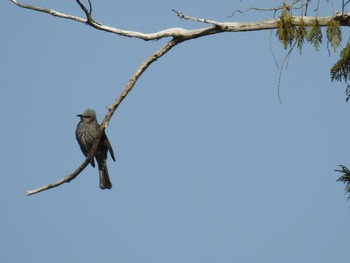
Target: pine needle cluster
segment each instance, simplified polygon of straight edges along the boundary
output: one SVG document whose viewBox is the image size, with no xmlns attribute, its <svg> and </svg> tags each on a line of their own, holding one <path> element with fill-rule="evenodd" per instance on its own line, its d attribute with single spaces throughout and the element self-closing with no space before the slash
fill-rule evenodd
<svg viewBox="0 0 350 263">
<path fill-rule="evenodd" d="M 278 26 L 276 34 L 279 40 L 283 45 L 285 49 L 289 46 L 292 46 L 293 43 L 296 35 L 296 29 L 294 24 L 293 23 L 293 17 L 288 10 L 285 5 L 284 5 L 282 9 L 282 13 L 281 14 L 280 19 L 278 22 Z"/>
<path fill-rule="evenodd" d="M 340 29 L 340 25 L 339 21 L 333 19 L 328 23 L 326 33 L 327 39 L 333 48 L 334 52 L 336 51 L 336 48 L 340 46 L 342 39 L 342 34 Z"/>
<path fill-rule="evenodd" d="M 339 165 L 340 169 L 338 170 L 334 170 L 342 174 L 342 175 L 336 180 L 345 184 L 345 193 L 349 194 L 348 198 L 347 198 L 349 201 L 350 197 L 350 171 L 347 167 L 343 165 Z"/>
<path fill-rule="evenodd" d="M 346 83 L 350 78 L 350 43 L 348 43 L 344 49 L 340 52 L 340 57 L 339 61 L 335 63 L 331 69 L 331 78 L 332 80 L 343 81 L 343 79 Z"/>
<path fill-rule="evenodd" d="M 290 10 L 285 4 L 282 8 L 282 10 L 276 33 L 278 40 L 282 43 L 284 48 L 286 49 L 293 46 L 296 42 L 300 54 L 304 43 L 307 42 L 312 44 L 317 51 L 322 43 L 323 36 L 320 24 L 316 16 L 312 25 L 306 26 L 305 21 L 301 18 L 298 22 L 297 26 Z M 327 39 L 332 46 L 334 50 L 340 45 L 342 38 L 340 27 L 340 24 L 337 20 L 333 19 L 327 25 L 326 35 Z"/>
</svg>

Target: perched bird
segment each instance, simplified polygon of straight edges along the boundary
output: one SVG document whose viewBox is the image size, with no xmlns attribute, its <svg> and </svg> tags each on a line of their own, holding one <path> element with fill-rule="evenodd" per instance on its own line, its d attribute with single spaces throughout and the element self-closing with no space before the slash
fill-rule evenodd
<svg viewBox="0 0 350 263">
<path fill-rule="evenodd" d="M 95 111 L 91 109 L 86 109 L 83 113 L 76 115 L 81 118 L 76 129 L 76 138 L 84 155 L 87 156 L 92 147 L 100 125 L 97 121 Z M 99 171 L 100 187 L 102 189 L 112 189 L 112 184 L 109 175 L 106 162 L 107 155 L 108 150 L 113 160 L 115 161 L 115 158 L 113 150 L 105 133 L 103 131 L 98 147 L 94 156 L 97 162 Z M 95 167 L 94 159 L 91 160 L 91 166 Z"/>
</svg>

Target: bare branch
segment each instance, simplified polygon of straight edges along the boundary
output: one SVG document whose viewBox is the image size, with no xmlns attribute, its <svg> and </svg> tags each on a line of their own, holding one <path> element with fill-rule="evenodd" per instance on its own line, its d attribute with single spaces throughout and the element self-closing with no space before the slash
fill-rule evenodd
<svg viewBox="0 0 350 263">
<path fill-rule="evenodd" d="M 23 8 L 28 9 L 35 11 L 46 13 L 58 17 L 72 20 L 83 23 L 86 23 L 86 20 L 82 18 L 76 16 L 70 15 L 64 13 L 58 12 L 54 10 L 40 7 L 33 6 L 21 3 L 16 0 L 9 0 L 12 2 L 16 5 Z"/>
<path fill-rule="evenodd" d="M 31 190 L 27 191 L 27 196 L 31 195 L 53 188 L 63 184 L 69 182 L 77 177 L 84 169 L 90 162 L 94 155 L 96 151 L 101 137 L 110 120 L 117 108 L 124 99 L 132 89 L 135 85 L 137 81 L 150 65 L 169 51 L 183 40 L 179 39 L 173 39 L 147 59 L 145 62 L 143 62 L 131 78 L 125 87 L 121 94 L 109 108 L 109 110 L 101 124 L 95 139 L 93 146 L 86 159 L 75 171 L 67 176 L 61 180 L 51 184 L 42 187 L 35 190 Z"/>
<path fill-rule="evenodd" d="M 94 27 L 94 24 L 97 24 L 102 25 L 98 23 L 92 18 L 92 5 L 90 0 L 88 0 L 89 4 L 89 10 L 84 6 L 80 0 L 76 0 L 76 1 L 80 7 L 84 12 L 87 18 L 87 23 Z"/>
<path fill-rule="evenodd" d="M 282 6 L 278 6 L 280 7 L 270 8 L 260 8 L 252 7 L 245 10 L 238 10 L 238 9 L 233 11 L 231 15 L 228 16 L 228 18 L 232 18 L 235 14 L 236 13 L 240 13 L 242 14 L 253 10 L 256 11 L 271 11 L 275 12 L 282 9 Z"/>
<path fill-rule="evenodd" d="M 80 0 L 76 0 L 76 1 L 81 8 L 84 12 L 85 13 L 87 18 L 89 19 L 91 17 L 91 13 L 92 9 L 91 6 L 91 2 L 89 2 L 90 4 L 90 10 L 89 12 L 85 6 L 84 6 Z"/>
<path fill-rule="evenodd" d="M 88 158 L 75 170 L 75 171 L 67 176 L 61 180 L 52 184 L 47 185 L 42 187 L 35 190 L 28 190 L 26 194 L 27 196 L 31 195 L 47 190 L 58 186 L 64 183 L 65 183 L 69 182 L 77 177 L 80 173 L 80 172 L 84 170 L 85 168 L 89 163 L 90 162 Z"/>
<path fill-rule="evenodd" d="M 88 0 L 90 10 L 89 11 L 90 16 L 92 13 L 92 4 L 90 0 Z"/>
<path fill-rule="evenodd" d="M 191 39 L 224 32 L 237 32 L 252 31 L 276 29 L 278 25 L 279 18 L 252 22 L 220 22 L 201 18 L 197 18 L 185 15 L 178 11 L 173 11 L 182 19 L 194 21 L 214 25 L 212 26 L 198 29 L 188 30 L 181 28 L 170 28 L 153 33 L 143 33 L 135 31 L 128 31 L 104 25 L 92 19 L 91 15 L 85 7 L 83 9 L 88 15 L 87 19 L 58 12 L 54 10 L 45 8 L 37 7 L 20 3 L 16 0 L 9 0 L 18 6 L 28 9 L 41 12 L 47 13 L 57 17 L 73 20 L 82 23 L 87 24 L 99 30 L 116 34 L 127 37 L 132 37 L 144 40 L 157 40 L 163 38 L 171 37 L 176 38 Z M 303 19 L 305 26 L 312 26 L 314 23 L 316 18 L 312 16 L 294 16 L 293 19 L 295 25 L 299 25 L 302 19 Z M 350 13 L 340 13 L 335 16 L 340 22 L 342 26 L 350 26 Z M 320 26 L 326 26 L 329 21 L 335 17 L 329 16 L 327 17 L 318 17 L 317 19 Z M 82 3 L 78 0 L 75 0 L 79 3 Z"/>
<path fill-rule="evenodd" d="M 214 21 L 201 18 L 196 18 L 184 15 L 182 12 L 174 10 L 173 8 L 172 10 L 179 18 L 187 20 L 191 20 L 194 21 L 208 24 L 212 24 L 214 25 L 218 22 Z"/>
<path fill-rule="evenodd" d="M 346 2 L 343 0 L 342 3 L 342 11 L 344 14 L 345 7 L 350 1 L 350 0 L 346 1 Z"/>
<path fill-rule="evenodd" d="M 211 20 L 200 18 L 193 17 L 185 15 L 182 12 L 174 11 L 181 18 L 187 20 L 195 21 L 203 23 L 208 23 L 214 25 L 222 30 L 219 32 L 235 32 L 252 31 L 265 30 L 276 29 L 280 20 L 279 18 L 275 19 L 269 19 L 260 21 L 250 22 L 219 22 Z M 317 19 L 319 25 L 324 27 L 334 18 L 338 20 L 342 26 L 350 26 L 350 13 L 339 13 L 334 16 L 319 17 L 309 16 L 293 16 L 293 25 L 299 26 L 303 20 L 304 26 L 312 26 Z"/>
<path fill-rule="evenodd" d="M 225 32 L 239 32 L 248 31 L 269 30 L 277 28 L 280 19 L 270 19 L 261 21 L 249 22 L 220 22 L 201 18 L 197 18 L 185 15 L 183 13 L 173 10 L 180 18 L 201 23 L 209 24 L 211 26 L 197 29 L 189 30 L 181 28 L 170 28 L 157 32 L 148 34 L 134 31 L 128 31 L 103 25 L 92 18 L 92 6 L 89 0 L 89 10 L 84 6 L 80 0 L 75 0 L 79 5 L 86 15 L 86 19 L 79 17 L 63 13 L 50 9 L 23 4 L 16 0 L 9 0 L 14 4 L 23 8 L 45 13 L 58 17 L 75 21 L 89 25 L 99 30 L 116 34 L 121 36 L 138 38 L 144 40 L 156 40 L 161 38 L 172 37 L 172 40 L 143 62 L 131 78 L 120 95 L 110 107 L 100 127 L 92 148 L 84 162 L 73 172 L 58 182 L 33 190 L 27 191 L 27 195 L 35 194 L 58 186 L 64 183 L 69 182 L 78 176 L 81 171 L 87 166 L 94 155 L 96 151 L 101 137 L 110 120 L 117 108 L 135 85 L 138 79 L 152 63 L 165 54 L 178 44 L 185 41 L 209 35 Z M 338 20 L 342 26 L 350 26 L 350 13 L 340 13 L 335 16 L 323 17 L 318 17 L 317 21 L 320 26 L 327 26 L 328 22 L 334 18 Z M 293 25 L 299 25 L 302 21 L 306 27 L 314 25 L 316 18 L 311 16 L 293 16 Z M 294 0 L 291 5 L 297 4 L 300 0 Z"/>
<path fill-rule="evenodd" d="M 295 6 L 296 4 L 300 2 L 300 0 L 294 0 L 293 2 L 287 5 L 288 4 L 283 3 L 283 4 L 284 5 L 271 8 L 265 8 L 251 7 L 245 10 L 234 10 L 230 16 L 227 17 L 231 18 L 233 17 L 235 13 L 240 13 L 242 14 L 253 10 L 254 11 L 258 11 L 273 12 L 275 13 L 276 11 L 281 10 L 284 8 L 287 8 L 288 10 L 297 9 L 302 9 L 303 7 L 308 5 L 308 3 L 310 0 L 307 1 L 307 3 L 302 3 L 300 6 L 296 7 Z"/>
<path fill-rule="evenodd" d="M 146 40 L 156 40 L 162 38 L 170 37 L 174 37 L 180 35 L 182 31 L 188 31 L 181 28 L 170 28 L 159 32 L 148 34 L 132 31 L 123 30 L 116 28 L 103 25 L 97 22 L 93 19 L 89 21 L 86 19 L 76 16 L 70 15 L 56 11 L 52 9 L 38 7 L 21 3 L 16 0 L 10 0 L 11 2 L 20 7 L 31 10 L 46 13 L 52 15 L 56 17 L 67 19 L 79 22 L 84 24 L 88 24 L 97 29 L 103 31 L 123 36 L 128 37 L 132 37 L 141 39 Z"/>
</svg>

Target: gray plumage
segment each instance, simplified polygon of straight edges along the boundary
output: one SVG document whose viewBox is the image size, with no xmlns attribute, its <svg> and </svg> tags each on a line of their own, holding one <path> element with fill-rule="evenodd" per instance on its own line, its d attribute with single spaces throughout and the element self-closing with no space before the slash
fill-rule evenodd
<svg viewBox="0 0 350 263">
<path fill-rule="evenodd" d="M 94 139 L 97 134 L 100 124 L 98 124 L 95 111 L 91 109 L 87 109 L 81 114 L 76 115 L 80 117 L 80 121 L 77 126 L 76 131 L 76 138 L 84 155 L 87 156 L 93 145 Z M 109 175 L 106 162 L 107 156 L 107 152 L 109 151 L 112 158 L 115 162 L 114 152 L 105 133 L 103 133 L 100 140 L 98 147 L 94 156 L 97 162 L 99 171 L 100 187 L 102 189 L 112 189 L 112 184 Z M 95 167 L 94 159 L 91 160 L 91 166 Z"/>
</svg>

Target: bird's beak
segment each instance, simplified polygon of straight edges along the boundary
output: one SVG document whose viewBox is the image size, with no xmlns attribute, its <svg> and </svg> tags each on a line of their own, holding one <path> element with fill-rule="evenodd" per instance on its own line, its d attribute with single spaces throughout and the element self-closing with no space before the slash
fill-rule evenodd
<svg viewBox="0 0 350 263">
<path fill-rule="evenodd" d="M 80 114 L 75 115 L 78 117 L 82 117 L 84 115 Z"/>
</svg>

